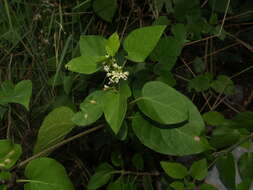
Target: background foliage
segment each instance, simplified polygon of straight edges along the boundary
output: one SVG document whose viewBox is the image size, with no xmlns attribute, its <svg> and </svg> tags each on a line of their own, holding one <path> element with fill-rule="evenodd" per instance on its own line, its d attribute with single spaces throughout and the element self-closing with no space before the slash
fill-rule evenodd
<svg viewBox="0 0 253 190">
<path fill-rule="evenodd" d="M 62 1 L 44 0 L 40 1 L 14 0 L 10 1 L 2 0 L 0 4 L 0 165 L 0 189 L 51 190 L 94 189 L 132 189 L 159 190 L 164 189 L 181 190 L 188 189 L 213 190 L 222 188 L 218 183 L 214 183 L 209 176 L 217 169 L 223 188 L 235 190 L 249 190 L 253 179 L 252 127 L 253 123 L 253 78 L 252 74 L 253 46 L 253 0 L 88 0 Z M 112 77 L 114 71 L 120 75 L 119 81 Z"/>
</svg>

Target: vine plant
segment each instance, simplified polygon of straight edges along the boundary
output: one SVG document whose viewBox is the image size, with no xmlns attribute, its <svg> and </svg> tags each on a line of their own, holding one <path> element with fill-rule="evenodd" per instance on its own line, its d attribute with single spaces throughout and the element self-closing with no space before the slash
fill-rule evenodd
<svg viewBox="0 0 253 190">
<path fill-rule="evenodd" d="M 166 25 L 154 25 L 133 30 L 124 40 L 122 46 L 117 31 L 107 39 L 101 36 L 89 35 L 80 36 L 80 56 L 73 59 L 66 64 L 67 70 L 84 75 L 91 75 L 99 72 L 104 77 L 99 86 L 95 86 L 80 105 L 80 111 L 74 112 L 70 107 L 58 107 L 48 114 L 41 125 L 33 151 L 33 156 L 17 163 L 22 153 L 21 145 L 13 143 L 8 134 L 6 139 L 0 141 L 0 189 L 7 189 L 12 187 L 14 183 L 24 183 L 24 190 L 73 190 L 74 186 L 68 176 L 63 166 L 57 160 L 47 157 L 54 149 L 91 132 L 104 128 L 121 141 L 133 140 L 158 153 L 171 156 L 184 156 L 196 154 L 201 154 L 202 159 L 194 161 L 188 168 L 181 163 L 168 160 L 161 161 L 160 165 L 163 170 L 159 172 L 143 171 L 144 163 L 142 155 L 138 154 L 132 159 L 137 171 L 125 171 L 117 158 L 112 159 L 113 165 L 106 163 L 99 165 L 89 181 L 87 189 L 94 190 L 106 185 L 108 190 L 119 189 L 135 189 L 141 184 L 134 178 L 140 176 L 150 184 L 151 176 L 155 176 L 168 178 L 169 188 L 178 190 L 199 188 L 203 190 L 216 189 L 215 187 L 204 182 L 209 167 L 216 163 L 222 180 L 228 189 L 246 189 L 250 186 L 252 178 L 252 171 L 248 170 L 247 166 L 252 167 L 252 153 L 245 154 L 238 160 L 243 181 L 236 187 L 234 176 L 225 172 L 226 168 L 235 168 L 235 162 L 230 148 L 209 157 L 204 156 L 218 149 L 237 142 L 240 144 L 252 137 L 250 133 L 252 126 L 252 112 L 241 113 L 232 120 L 225 119 L 217 112 L 209 112 L 202 116 L 191 100 L 173 87 L 174 82 L 171 71 L 187 40 L 186 27 L 182 24 L 174 24 L 171 29 L 172 35 L 166 36 Z M 8 103 L 18 103 L 23 105 L 28 109 L 32 88 L 31 81 L 22 81 L 15 86 L 6 80 L 1 86 L 0 97 L 0 102 L 2 113 L 8 111 Z M 205 121 L 208 125 L 223 126 L 215 131 L 214 136 L 210 139 L 205 136 Z M 212 84 L 213 89 L 221 93 L 225 90 L 231 92 L 231 82 L 225 82 L 226 86 Z M 81 133 L 66 139 L 65 138 L 76 126 L 84 128 L 91 126 L 92 127 Z M 21 168 L 25 166 L 24 179 L 20 179 L 14 175 L 16 170 Z M 191 82 L 190 88 L 198 89 L 198 78 Z M 164 44 L 170 44 L 169 54 L 164 53 Z M 224 132 L 230 133 L 232 137 L 224 140 L 223 136 Z"/>
</svg>

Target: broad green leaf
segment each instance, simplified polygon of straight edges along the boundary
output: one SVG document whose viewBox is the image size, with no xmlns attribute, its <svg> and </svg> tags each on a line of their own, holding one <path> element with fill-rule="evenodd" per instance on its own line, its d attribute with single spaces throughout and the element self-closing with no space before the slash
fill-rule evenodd
<svg viewBox="0 0 253 190">
<path fill-rule="evenodd" d="M 95 190 L 99 188 L 109 182 L 110 178 L 111 178 L 114 171 L 113 167 L 107 163 L 103 163 L 96 169 L 95 173 L 90 179 L 88 185 L 87 190 Z"/>
<path fill-rule="evenodd" d="M 74 124 L 71 120 L 74 114 L 72 110 L 70 108 L 66 107 L 59 107 L 50 112 L 45 118 L 39 130 L 36 143 L 34 149 L 34 154 L 35 154 L 59 142 L 73 129 L 75 125 Z"/>
<path fill-rule="evenodd" d="M 74 123 L 80 126 L 86 126 L 91 124 L 95 122 L 101 117 L 103 113 L 102 104 L 102 99 L 104 92 L 102 91 L 95 91 L 88 96 L 85 99 L 80 105 L 81 111 L 76 113 L 73 117 L 72 120 Z"/>
<path fill-rule="evenodd" d="M 228 126 L 228 127 L 235 128 L 239 128 L 237 129 L 244 128 L 245 128 L 250 131 L 253 131 L 253 112 L 247 111 L 245 112 L 241 112 L 236 115 L 232 120 L 228 121 L 227 120 Z"/>
<path fill-rule="evenodd" d="M 233 81 L 228 77 L 224 75 L 219 75 L 216 80 L 212 82 L 211 87 L 218 93 L 223 93 L 227 95 L 231 95 L 235 93 L 235 87 Z"/>
<path fill-rule="evenodd" d="M 17 103 L 23 105 L 28 111 L 29 109 L 29 104 L 32 93 L 32 82 L 29 80 L 22 80 L 14 86 L 10 81 L 7 81 L 2 84 L 0 90 L 0 104 L 3 105 L 9 103 Z"/>
<path fill-rule="evenodd" d="M 204 114 L 203 113 L 203 118 L 205 122 L 209 125 L 214 126 L 218 126 L 225 122 L 225 118 L 224 117 L 221 113 L 215 111 L 212 111 L 208 112 Z"/>
<path fill-rule="evenodd" d="M 159 25 L 160 26 L 152 26 L 140 28 L 133 31 L 128 35 L 123 44 L 124 49 L 126 50 L 128 54 L 127 59 L 128 59 L 135 62 L 144 62 L 145 60 L 149 55 L 155 47 L 159 40 L 162 34 L 166 27 L 167 26 L 163 26 Z"/>
<path fill-rule="evenodd" d="M 235 163 L 234 158 L 231 152 L 227 155 L 223 156 L 219 158 L 216 165 L 219 172 L 219 177 L 224 185 L 225 185 L 228 189 L 235 190 L 235 177 L 236 173 L 235 168 Z"/>
<path fill-rule="evenodd" d="M 75 72 L 83 74 L 91 74 L 97 72 L 101 67 L 99 65 L 96 57 L 86 56 L 81 56 L 76 58 L 75 58 L 71 60 L 67 63 L 65 67 L 69 70 L 73 72 Z"/>
<path fill-rule="evenodd" d="M 166 174 L 175 179 L 183 179 L 188 173 L 187 168 L 181 164 L 180 163 L 172 162 L 162 161 L 160 162 L 161 166 L 165 172 Z"/>
<path fill-rule="evenodd" d="M 69 178 L 65 169 L 60 163 L 55 160 L 51 158 L 42 157 L 36 159 L 29 162 L 25 169 L 25 175 L 30 181 L 31 182 L 25 184 L 24 186 L 24 190 L 57 190 L 55 189 L 64 190 L 74 190 L 74 187 Z"/>
<path fill-rule="evenodd" d="M 175 155 L 180 156 L 185 155 L 196 154 L 204 151 L 209 148 L 206 143 L 204 139 L 199 137 L 204 129 L 204 123 L 201 117 L 199 112 L 192 102 L 185 97 L 185 101 L 187 102 L 186 106 L 189 111 L 189 121 L 181 127 L 176 128 L 172 128 L 166 129 L 157 127 L 147 121 L 138 113 L 135 115 L 133 120 L 132 125 L 134 132 L 140 141 L 146 146 L 157 152 L 169 155 Z"/>
<path fill-rule="evenodd" d="M 123 94 L 117 91 L 109 91 L 105 93 L 103 97 L 103 109 L 105 117 L 106 120 L 115 134 L 116 134 L 119 132 L 124 120 L 127 109 L 127 97 Z"/>
<path fill-rule="evenodd" d="M 132 93 L 130 88 L 127 82 L 128 81 L 120 81 L 119 90 L 121 94 L 128 98 L 132 96 Z"/>
<path fill-rule="evenodd" d="M 185 42 L 186 36 L 186 30 L 184 26 L 180 24 L 177 24 L 172 27 L 173 34 L 174 32 L 174 36 L 165 37 L 160 39 L 157 45 L 152 52 L 151 55 L 150 54 L 152 60 L 157 61 L 161 64 L 162 64 L 164 68 L 163 70 L 170 71 L 171 71 L 174 66 L 175 65 L 179 55 L 181 54 L 182 49 Z M 178 31 L 179 29 L 183 31 Z M 169 51 L 169 55 L 168 53 Z"/>
<path fill-rule="evenodd" d="M 120 46 L 120 42 L 119 37 L 117 33 L 118 32 L 116 32 L 112 34 L 107 41 L 106 45 L 105 49 L 106 47 L 106 50 L 107 54 L 113 57 L 118 51 Z"/>
<path fill-rule="evenodd" d="M 219 190 L 217 188 L 210 184 L 203 184 L 200 186 L 200 190 Z"/>
<path fill-rule="evenodd" d="M 142 89 L 142 97 L 137 98 L 140 100 L 137 103 L 139 108 L 145 115 L 149 117 L 153 120 L 162 124 L 166 124 L 167 125 L 171 124 L 175 124 L 186 121 L 188 118 L 189 113 L 187 108 L 187 104 L 185 98 L 177 91 L 164 83 L 157 81 L 154 81 L 146 83 Z"/>
<path fill-rule="evenodd" d="M 104 56 L 106 55 L 106 51 L 105 46 L 106 48 L 107 41 L 104 37 L 95 35 L 82 35 L 80 38 L 79 44 L 80 46 L 80 51 L 82 56 L 95 57 L 99 57 Z"/>
<path fill-rule="evenodd" d="M 252 177 L 251 179 L 247 179 L 242 181 L 241 183 L 237 185 L 236 190 L 250 190 L 250 189 L 252 182 Z"/>
<path fill-rule="evenodd" d="M 190 170 L 190 174 L 193 178 L 197 180 L 201 180 L 205 179 L 205 176 L 206 178 L 208 172 L 208 168 L 206 159 L 201 159 L 203 160 L 196 161 L 192 164 Z"/>
<path fill-rule="evenodd" d="M 238 162 L 239 169 L 241 178 L 244 179 L 253 179 L 253 153 L 251 152 L 247 152 L 249 153 L 244 153 L 240 158 Z"/>
<path fill-rule="evenodd" d="M 219 127 L 214 130 L 211 138 L 209 142 L 210 142 L 211 146 L 212 146 L 219 149 L 219 148 L 223 148 L 234 144 L 238 141 L 240 137 L 240 133 L 237 129 L 233 129 L 226 127 Z"/>
<path fill-rule="evenodd" d="M 193 89 L 197 91 L 198 92 L 202 92 L 208 90 L 210 87 L 212 80 L 213 77 L 212 74 L 208 73 L 205 73 L 205 74 L 197 76 L 191 80 L 189 82 L 189 86 L 188 86 L 190 90 Z"/>
<path fill-rule="evenodd" d="M 112 20 L 117 10 L 117 0 L 94 0 L 93 3 L 93 9 L 97 15 L 103 19 L 104 20 L 108 22 L 112 22 Z"/>
<path fill-rule="evenodd" d="M 185 190 L 184 184 L 181 182 L 179 181 L 175 181 L 170 184 L 170 186 L 175 190 Z"/>
<path fill-rule="evenodd" d="M 22 149 L 20 145 L 18 144 L 13 144 L 10 140 L 4 139 L 2 140 L 0 140 L 0 170 L 3 169 L 9 169 L 13 166 L 14 166 L 17 161 L 20 157 L 22 153 Z"/>
</svg>

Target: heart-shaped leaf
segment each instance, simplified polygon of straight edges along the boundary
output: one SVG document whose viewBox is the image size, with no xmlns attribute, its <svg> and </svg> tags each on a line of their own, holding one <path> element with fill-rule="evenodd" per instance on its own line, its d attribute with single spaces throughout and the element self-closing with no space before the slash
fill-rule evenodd
<svg viewBox="0 0 253 190">
<path fill-rule="evenodd" d="M 111 128 L 114 132 L 116 134 L 119 132 L 126 114 L 127 108 L 127 97 L 123 94 L 117 91 L 109 91 L 107 92 L 106 92 L 103 98 L 103 108 L 106 121 L 107 121 Z"/>
<path fill-rule="evenodd" d="M 103 38 L 105 37 L 94 35 L 82 35 L 79 42 L 80 50 L 82 56 L 99 57 L 106 55 L 106 50 L 105 48 L 107 43 L 107 39 Z"/>
<path fill-rule="evenodd" d="M 162 124 L 166 124 L 167 125 L 180 123 L 186 121 L 188 118 L 189 113 L 188 112 L 188 108 L 184 97 L 177 91 L 171 87 L 170 87 L 164 83 L 157 81 L 154 81 L 146 83 L 142 89 L 142 96 L 137 99 L 141 99 L 137 102 L 138 106 L 142 112 L 153 120 Z"/>
<path fill-rule="evenodd" d="M 3 104 L 12 103 L 17 103 L 22 105 L 28 110 L 29 110 L 29 106 L 30 98 L 32 94 L 32 82 L 29 80 L 23 80 L 14 86 L 10 81 L 6 81 L 1 85 L 0 92 L 0 104 L 5 105 Z"/>
<path fill-rule="evenodd" d="M 70 108 L 66 107 L 60 107 L 55 109 L 46 116 L 39 130 L 37 141 L 34 148 L 34 154 L 35 154 L 55 144 L 60 141 L 73 129 L 75 125 L 74 124 L 71 120 L 74 114 L 72 110 Z"/>
<path fill-rule="evenodd" d="M 125 40 L 123 45 L 128 54 L 127 59 L 128 59 L 135 62 L 144 62 L 145 60 L 149 55 L 155 47 L 159 40 L 162 34 L 166 27 L 167 26 L 161 25 L 157 25 L 159 26 L 150 26 L 137 29 L 133 31 L 129 34 Z"/>
<path fill-rule="evenodd" d="M 117 8 L 117 0 L 94 0 L 93 3 L 93 8 L 96 14 L 102 18 L 104 20 L 108 22 L 112 22 L 112 20 L 116 12 Z"/>
<path fill-rule="evenodd" d="M 166 173 L 166 174 L 175 179 L 183 179 L 188 173 L 187 168 L 181 164 L 180 163 L 172 162 L 162 161 L 160 162 L 161 166 Z"/>
<path fill-rule="evenodd" d="M 90 178 L 88 185 L 88 190 L 95 190 L 106 184 L 110 179 L 114 170 L 112 166 L 107 163 L 104 163 L 97 167 L 95 174 Z"/>
<path fill-rule="evenodd" d="M 146 146 L 157 152 L 169 155 L 176 155 L 178 156 L 194 154 L 202 152 L 209 148 L 205 139 L 198 137 L 204 129 L 204 123 L 201 116 L 199 112 L 192 102 L 185 97 L 186 106 L 189 111 L 189 121 L 181 127 L 175 128 L 163 129 L 165 128 L 159 128 L 151 124 L 142 117 L 140 113 L 137 113 L 134 117 L 132 125 L 134 132 L 141 142 Z"/>
<path fill-rule="evenodd" d="M 66 64 L 66 68 L 71 71 L 83 74 L 91 74 L 96 72 L 101 68 L 98 63 L 98 59 L 97 57 L 87 56 L 82 56 L 75 58 L 71 60 Z"/>
<path fill-rule="evenodd" d="M 17 161 L 21 155 L 22 153 L 22 149 L 20 145 L 18 144 L 13 144 L 10 140 L 4 139 L 5 140 L 0 140 L 0 170 L 3 169 L 9 169 L 13 166 L 14 166 Z"/>
<path fill-rule="evenodd" d="M 30 182 L 25 184 L 24 186 L 24 190 L 58 190 L 56 189 L 63 190 L 74 190 L 73 184 L 71 182 L 67 174 L 65 169 L 60 163 L 55 160 L 50 158 L 42 157 L 43 158 L 38 158 L 29 162 L 25 169 L 25 175 L 28 179 Z"/>
<path fill-rule="evenodd" d="M 103 114 L 102 103 L 102 99 L 104 92 L 102 91 L 96 91 L 92 93 L 87 97 L 85 99 L 80 105 L 81 111 L 76 113 L 73 117 L 72 120 L 74 123 L 80 126 L 86 126 L 91 124 L 98 120 L 102 115 Z"/>
</svg>

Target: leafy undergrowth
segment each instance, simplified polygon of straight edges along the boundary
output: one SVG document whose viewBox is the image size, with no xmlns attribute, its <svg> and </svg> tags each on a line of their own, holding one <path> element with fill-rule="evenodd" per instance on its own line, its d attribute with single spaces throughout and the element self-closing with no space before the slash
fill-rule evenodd
<svg viewBox="0 0 253 190">
<path fill-rule="evenodd" d="M 46 1 L 3 0 L 0 5 L 0 169 L 0 189 L 10 189 L 41 190 L 104 189 L 111 190 L 130 189 L 214 190 L 220 188 L 210 181 L 209 174 L 214 167 L 218 168 L 219 178 L 227 190 L 249 190 L 253 179 L 253 153 L 249 151 L 252 146 L 253 116 L 253 77 L 252 73 L 253 47 L 253 2 L 249 0 L 121 0 Z M 233 152 L 240 147 L 247 152 L 237 157 Z"/>
</svg>

